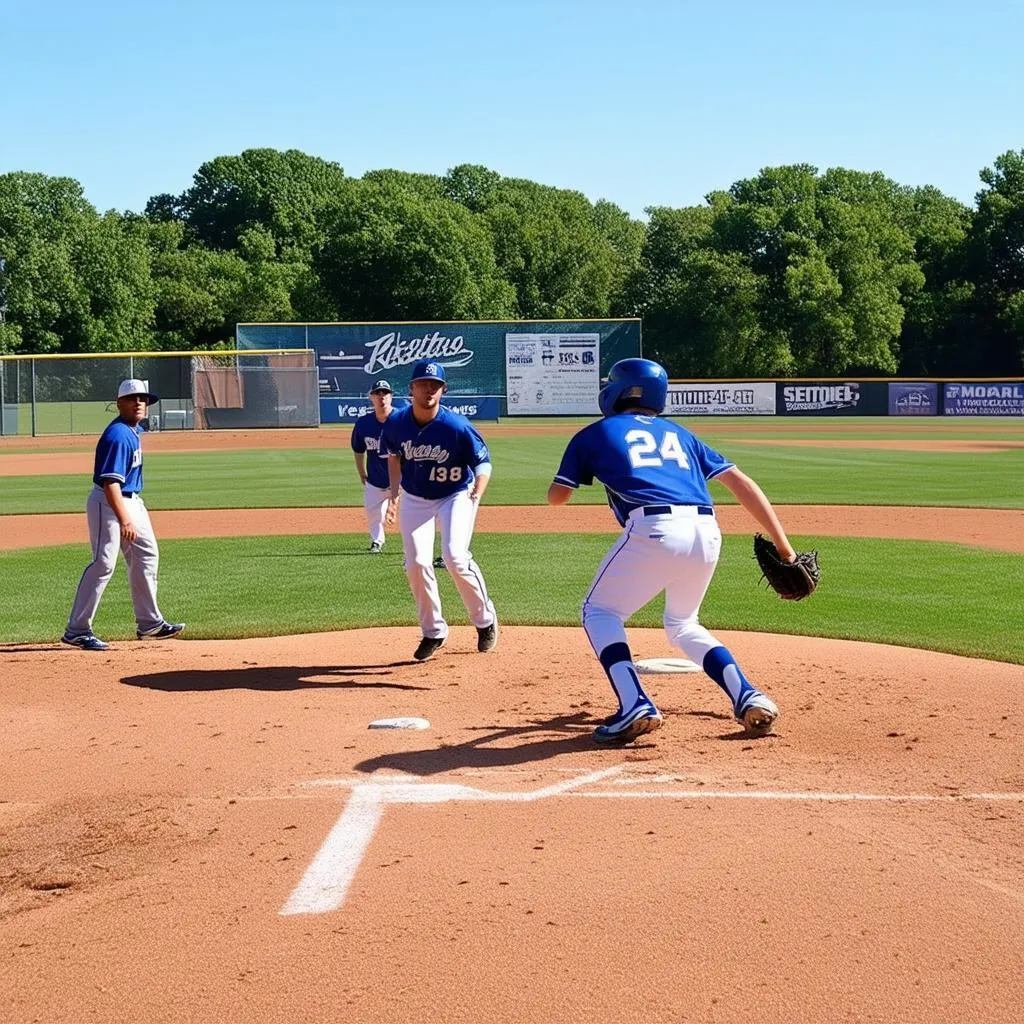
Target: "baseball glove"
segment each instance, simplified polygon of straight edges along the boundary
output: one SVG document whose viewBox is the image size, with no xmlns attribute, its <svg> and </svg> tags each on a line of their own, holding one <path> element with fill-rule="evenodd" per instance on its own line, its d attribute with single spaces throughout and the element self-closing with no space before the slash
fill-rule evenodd
<svg viewBox="0 0 1024 1024">
<path fill-rule="evenodd" d="M 783 600 L 800 600 L 810 595 L 817 587 L 820 580 L 820 573 L 817 550 L 806 553 L 797 553 L 795 561 L 790 563 L 783 560 L 773 542 L 758 532 L 754 537 L 754 556 L 762 572 L 763 577 Z"/>
</svg>

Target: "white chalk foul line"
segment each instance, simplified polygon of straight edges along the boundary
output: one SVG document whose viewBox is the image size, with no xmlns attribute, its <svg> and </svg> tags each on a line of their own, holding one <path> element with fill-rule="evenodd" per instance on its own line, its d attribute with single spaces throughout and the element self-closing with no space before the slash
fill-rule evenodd
<svg viewBox="0 0 1024 1024">
<path fill-rule="evenodd" d="M 706 799 L 729 800 L 769 800 L 803 802 L 890 802 L 895 803 L 918 802 L 949 803 L 975 801 L 997 801 L 1024 802 L 1024 793 L 1007 792 L 999 793 L 929 794 L 880 794 L 849 792 L 781 791 L 720 791 L 668 789 L 667 790 L 595 791 L 567 794 L 576 797 L 619 799 L 641 798 L 652 799 L 684 799 L 697 800 Z"/>
<path fill-rule="evenodd" d="M 571 778 L 531 791 L 488 791 L 460 784 L 422 782 L 409 775 L 373 782 L 351 782 L 347 780 L 318 780 L 309 786 L 352 786 L 347 805 L 299 883 L 281 910 L 280 915 L 315 914 L 337 910 L 342 904 L 387 804 L 429 804 L 459 801 L 526 802 L 561 796 L 606 799 L 744 800 L 807 802 L 959 803 L 968 802 L 1024 802 L 1024 793 L 888 794 L 828 791 L 742 791 L 666 789 L 662 790 L 583 790 L 580 788 L 624 772 L 624 764 Z"/>
<path fill-rule="evenodd" d="M 382 816 L 386 804 L 415 804 L 438 803 L 462 800 L 479 801 L 526 802 L 564 795 L 579 787 L 605 779 L 622 771 L 621 765 L 565 780 L 533 791 L 505 792 L 490 792 L 458 784 L 411 782 L 401 778 L 395 781 L 354 784 L 344 811 L 335 824 L 301 880 L 281 910 L 280 915 L 325 913 L 340 907 Z"/>
</svg>

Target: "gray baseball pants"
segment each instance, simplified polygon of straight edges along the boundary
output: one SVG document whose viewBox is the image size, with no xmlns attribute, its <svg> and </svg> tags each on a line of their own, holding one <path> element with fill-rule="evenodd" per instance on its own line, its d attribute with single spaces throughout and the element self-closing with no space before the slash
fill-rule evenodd
<svg viewBox="0 0 1024 1024">
<path fill-rule="evenodd" d="M 94 618 L 104 591 L 113 574 L 119 549 L 123 552 L 128 571 L 131 596 L 138 630 L 147 631 L 160 626 L 164 620 L 157 603 L 158 548 L 148 512 L 139 494 L 124 499 L 138 534 L 131 544 L 122 544 L 119 523 L 101 487 L 95 485 L 85 504 L 93 559 L 85 569 L 79 583 L 66 632 L 73 636 L 91 632 Z"/>
</svg>

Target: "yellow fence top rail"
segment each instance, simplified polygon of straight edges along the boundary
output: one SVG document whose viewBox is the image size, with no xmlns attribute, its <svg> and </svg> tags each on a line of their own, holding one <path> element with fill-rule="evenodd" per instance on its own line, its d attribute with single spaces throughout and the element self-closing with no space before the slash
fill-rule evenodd
<svg viewBox="0 0 1024 1024">
<path fill-rule="evenodd" d="M 196 350 L 180 351 L 105 352 L 63 353 L 0 355 L 0 361 L 29 361 L 33 360 L 44 361 L 128 358 L 155 358 L 209 356 L 214 357 L 237 356 L 258 356 L 270 354 L 298 354 L 315 351 L 311 348 L 292 348 L 284 349 L 269 348 L 265 349 L 244 349 L 205 351 Z"/>
</svg>

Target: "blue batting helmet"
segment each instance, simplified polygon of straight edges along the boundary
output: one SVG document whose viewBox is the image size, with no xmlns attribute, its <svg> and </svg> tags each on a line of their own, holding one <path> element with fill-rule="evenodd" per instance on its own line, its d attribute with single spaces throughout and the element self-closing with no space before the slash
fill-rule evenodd
<svg viewBox="0 0 1024 1024">
<path fill-rule="evenodd" d="M 446 380 L 444 367 L 438 362 L 426 359 L 416 362 L 411 373 L 410 382 L 421 380 L 435 380 L 444 383 Z"/>
<path fill-rule="evenodd" d="M 628 358 L 619 361 L 612 366 L 607 382 L 600 392 L 598 398 L 600 411 L 605 418 L 619 411 L 618 406 L 628 400 L 629 404 L 651 409 L 659 415 L 664 409 L 668 390 L 667 371 L 659 364 L 650 360 L 639 358 Z"/>
</svg>

